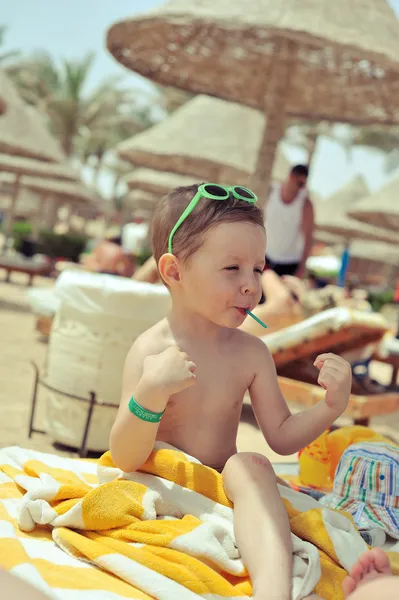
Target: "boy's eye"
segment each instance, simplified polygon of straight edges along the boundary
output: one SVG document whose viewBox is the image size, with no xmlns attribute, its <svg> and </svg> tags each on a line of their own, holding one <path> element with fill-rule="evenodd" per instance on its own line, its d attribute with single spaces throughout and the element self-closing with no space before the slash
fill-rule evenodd
<svg viewBox="0 0 399 600">
<path fill-rule="evenodd" d="M 226 267 L 226 270 L 232 271 L 234 270 L 238 270 L 238 266 L 237 265 L 234 265 Z"/>
<path fill-rule="evenodd" d="M 256 267 L 255 272 L 261 274 L 263 273 L 263 269 L 257 268 Z"/>
</svg>

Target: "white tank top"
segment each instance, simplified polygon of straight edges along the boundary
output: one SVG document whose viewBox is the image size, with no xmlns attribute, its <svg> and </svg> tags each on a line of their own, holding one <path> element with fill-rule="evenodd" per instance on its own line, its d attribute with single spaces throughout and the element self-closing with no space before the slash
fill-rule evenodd
<svg viewBox="0 0 399 600">
<path fill-rule="evenodd" d="M 294 201 L 288 204 L 284 203 L 281 197 L 281 191 L 282 185 L 279 183 L 273 183 L 265 212 L 265 223 L 267 238 L 267 247 L 266 254 L 269 259 L 274 262 L 283 264 L 300 262 L 302 258 L 304 249 L 304 237 L 302 229 L 303 213 L 303 209 L 304 203 L 307 197 L 307 192 L 306 188 L 300 189 Z"/>
</svg>

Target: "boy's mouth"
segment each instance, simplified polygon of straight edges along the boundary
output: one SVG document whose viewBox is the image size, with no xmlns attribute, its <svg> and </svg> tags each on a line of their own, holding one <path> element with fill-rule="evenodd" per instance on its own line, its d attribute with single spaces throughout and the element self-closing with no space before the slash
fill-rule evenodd
<svg viewBox="0 0 399 600">
<path fill-rule="evenodd" d="M 237 307 L 236 308 L 238 311 L 242 316 L 246 316 L 247 314 L 247 310 L 249 310 L 249 308 Z"/>
</svg>

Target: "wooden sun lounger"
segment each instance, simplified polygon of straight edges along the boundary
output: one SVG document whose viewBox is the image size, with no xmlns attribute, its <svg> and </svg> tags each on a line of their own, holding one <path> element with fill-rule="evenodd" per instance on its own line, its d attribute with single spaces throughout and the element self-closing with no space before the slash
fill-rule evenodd
<svg viewBox="0 0 399 600">
<path fill-rule="evenodd" d="M 399 393 L 383 393 L 385 394 L 365 395 L 359 395 L 351 394 L 348 408 L 344 414 L 352 419 L 354 424 L 368 426 L 371 418 L 375 416 L 389 414 L 396 412 L 399 408 Z M 287 402 L 299 404 L 305 407 L 309 407 L 313 406 L 324 398 L 326 392 L 319 386 L 287 378 L 283 377 L 278 377 L 280 388 Z"/>
<path fill-rule="evenodd" d="M 380 340 L 383 332 L 376 330 L 371 330 L 354 325 L 338 332 L 332 332 L 310 340 L 304 340 L 302 344 L 289 348 L 282 348 L 272 353 L 277 368 L 283 366 L 303 358 L 314 356 L 326 351 L 341 355 L 350 351 L 365 347 Z"/>
<path fill-rule="evenodd" d="M 347 309 L 336 308 L 325 311 L 285 330 L 268 335 L 263 338 L 272 353 L 283 394 L 287 401 L 300 404 L 306 407 L 311 406 L 324 398 L 325 391 L 317 384 L 318 372 L 313 363 L 317 355 L 324 352 L 330 352 L 346 356 L 351 362 L 356 355 L 375 358 L 379 360 L 374 353 L 387 331 L 387 324 L 378 314 L 363 314 Z M 354 377 L 349 407 L 346 413 L 358 424 L 368 425 L 372 416 L 392 413 L 399 410 L 399 393 L 392 391 L 383 392 L 381 387 Z M 390 356 L 384 360 L 394 367 L 399 365 L 399 358 Z"/>
<path fill-rule="evenodd" d="M 16 258 L 9 258 L 4 256 L 0 258 L 0 269 L 6 270 L 6 276 L 5 281 L 9 283 L 11 274 L 13 272 L 26 273 L 29 277 L 28 282 L 28 286 L 32 285 L 35 276 L 46 276 L 50 275 L 53 269 L 52 263 L 36 263 L 33 261 Z"/>
</svg>

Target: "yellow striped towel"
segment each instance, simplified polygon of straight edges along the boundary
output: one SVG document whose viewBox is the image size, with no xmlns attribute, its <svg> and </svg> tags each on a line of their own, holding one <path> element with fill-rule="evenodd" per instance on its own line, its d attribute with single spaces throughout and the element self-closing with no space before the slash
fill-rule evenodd
<svg viewBox="0 0 399 600">
<path fill-rule="evenodd" d="M 123 598 L 171 600 L 234 600 L 251 596 L 251 585 L 234 540 L 232 505 L 225 495 L 221 475 L 167 444 L 158 444 L 139 473 L 124 474 L 114 466 L 108 452 L 98 461 L 84 461 L 58 457 L 15 447 L 0 450 L 0 566 L 20 575 L 53 597 L 71 600 L 119 600 Z M 301 600 L 314 590 L 324 598 L 334 600 L 342 599 L 341 584 L 346 571 L 367 547 L 348 516 L 320 506 L 314 499 L 287 488 L 280 487 L 291 523 L 293 547 L 293 599 Z M 391 554 L 394 569 L 399 564 L 398 555 Z"/>
</svg>

